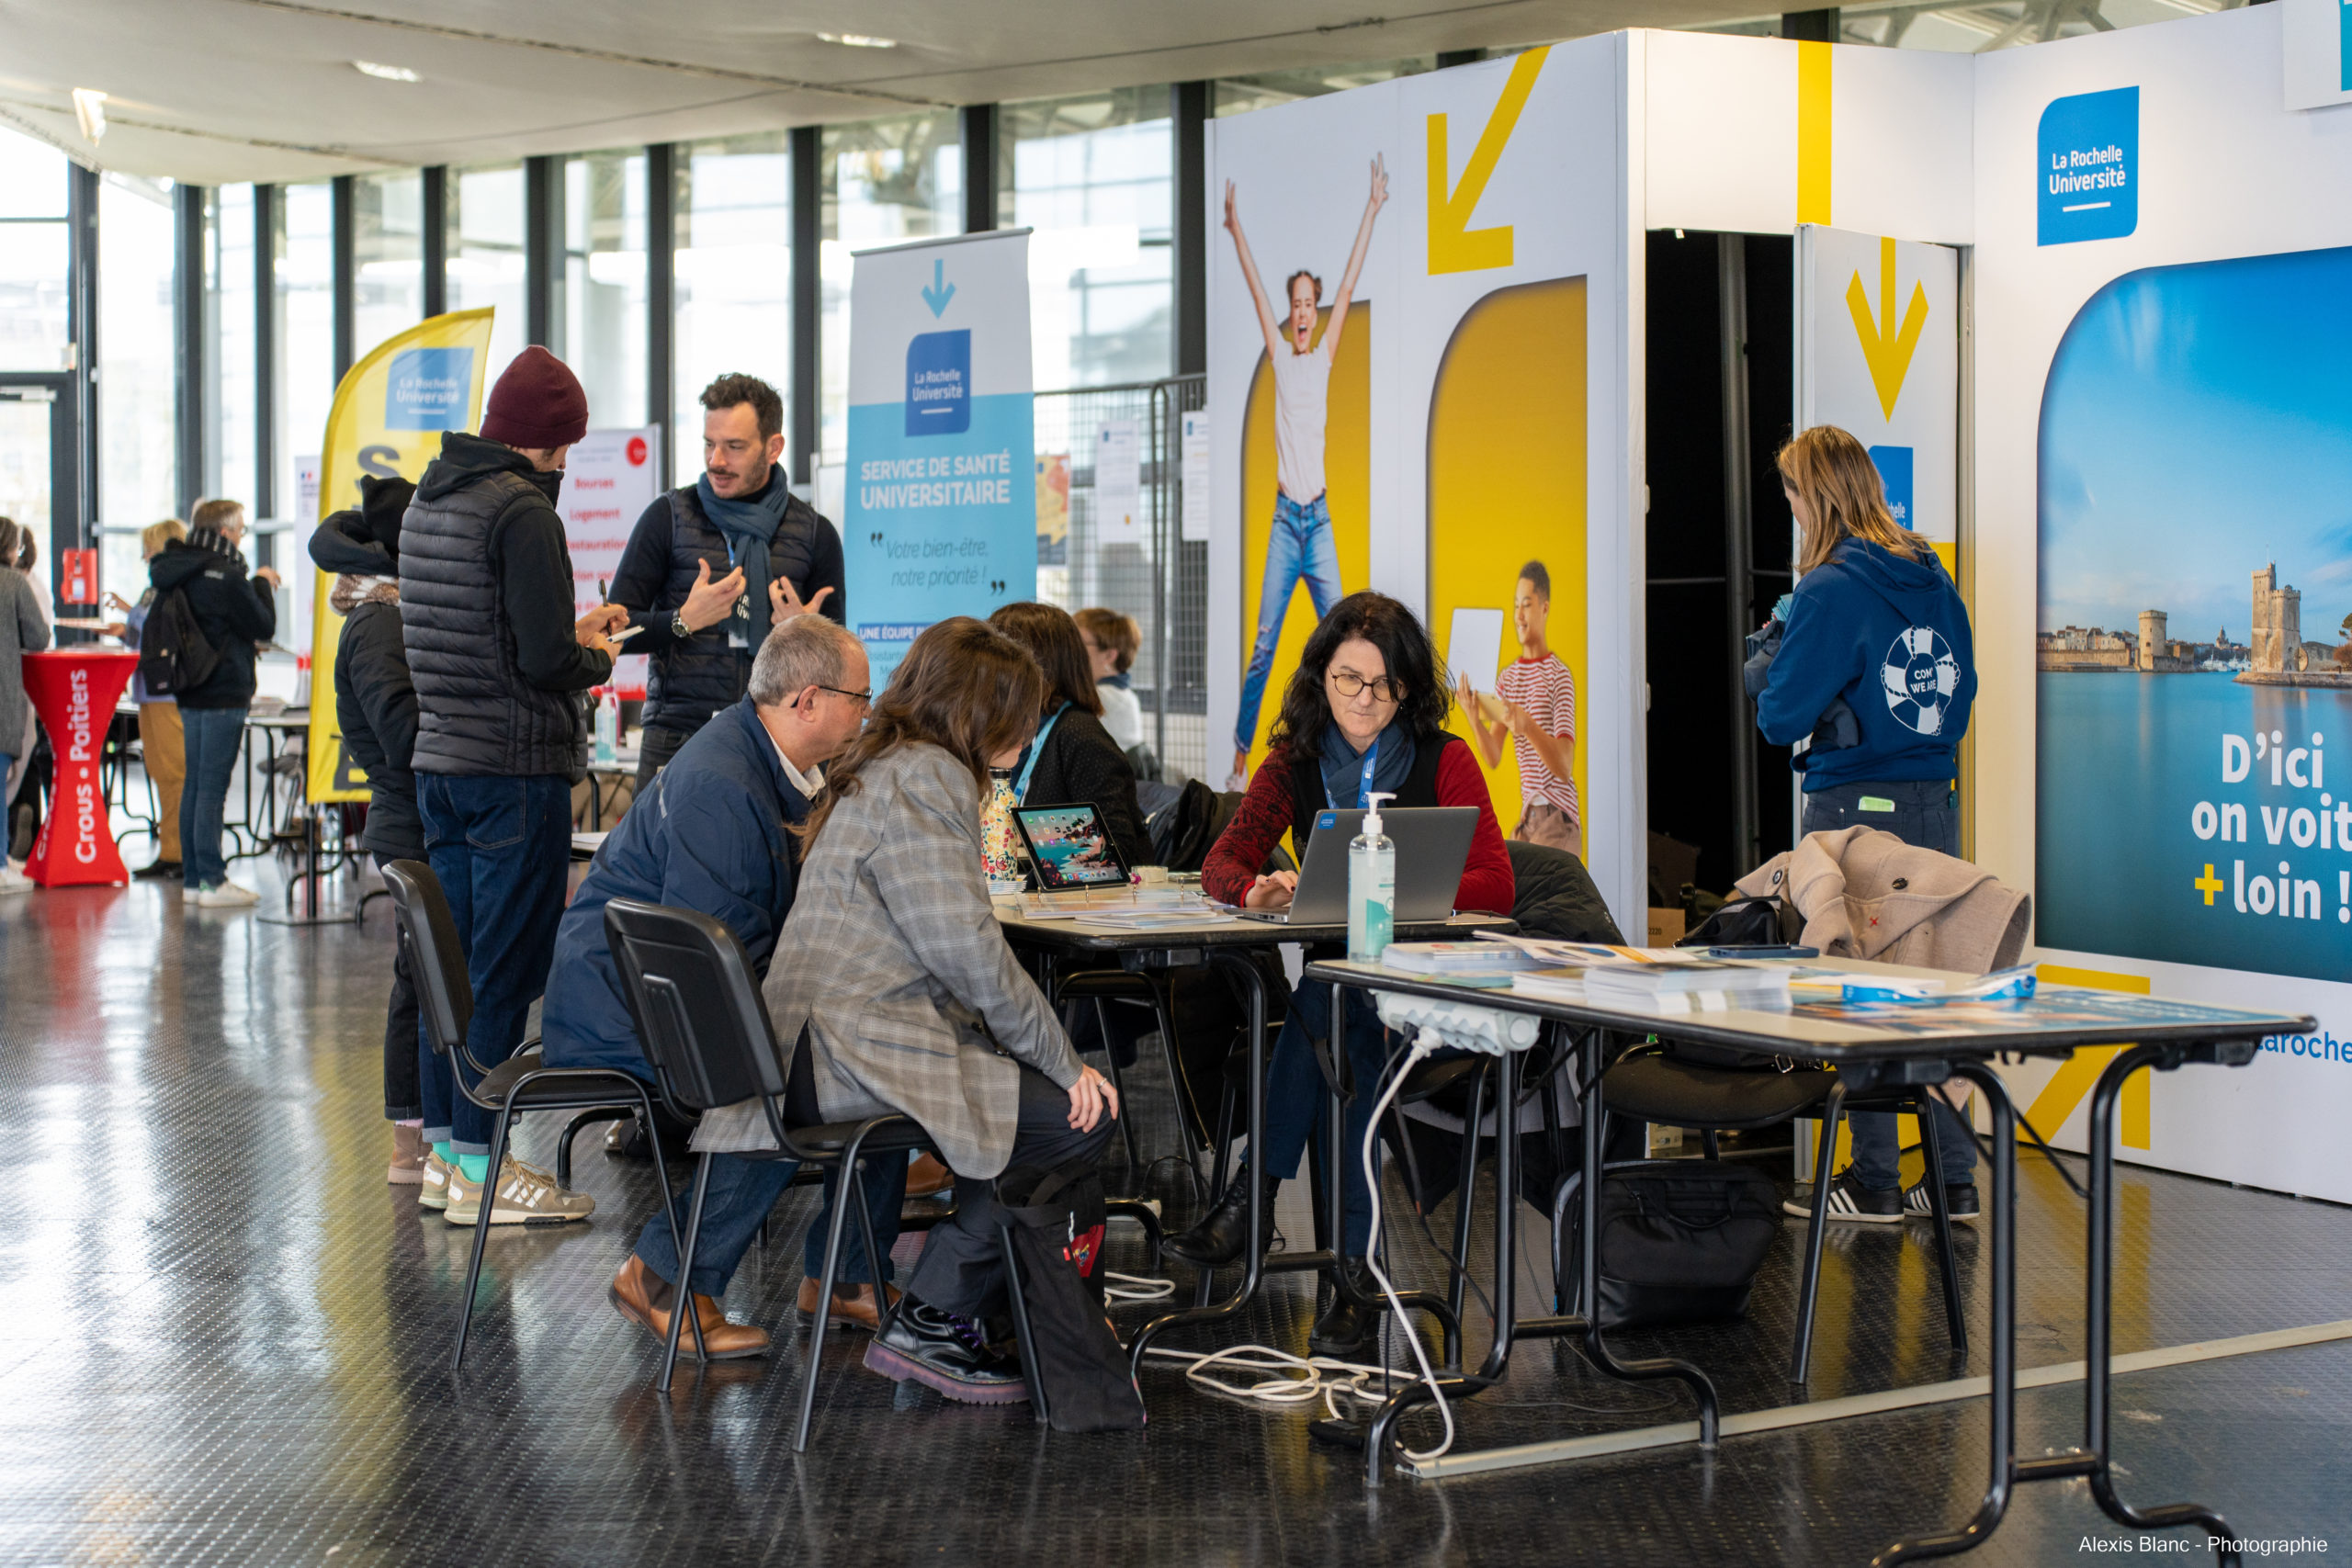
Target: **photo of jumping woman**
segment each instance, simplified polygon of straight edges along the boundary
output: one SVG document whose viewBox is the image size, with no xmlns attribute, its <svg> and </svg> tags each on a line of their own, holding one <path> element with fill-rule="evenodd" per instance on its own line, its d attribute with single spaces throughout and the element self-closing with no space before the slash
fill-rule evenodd
<svg viewBox="0 0 2352 1568">
<path fill-rule="evenodd" d="M 1246 788 L 1248 763 L 1283 621 L 1297 587 L 1304 581 L 1318 619 L 1343 596 L 1325 480 L 1325 441 L 1329 377 L 1379 210 L 1388 197 L 1385 162 L 1377 154 L 1371 163 L 1369 197 L 1321 339 L 1315 339 L 1322 280 L 1304 268 L 1286 278 L 1287 333 L 1278 323 L 1238 216 L 1234 184 L 1226 184 L 1224 226 L 1230 234 L 1260 321 L 1274 384 L 1274 436 L 1278 488 L 1264 568 L 1252 650 L 1242 685 L 1228 791 Z"/>
</svg>

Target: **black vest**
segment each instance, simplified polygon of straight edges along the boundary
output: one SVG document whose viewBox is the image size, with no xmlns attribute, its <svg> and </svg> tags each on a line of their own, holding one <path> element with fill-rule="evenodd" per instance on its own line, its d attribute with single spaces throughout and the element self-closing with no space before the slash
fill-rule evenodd
<svg viewBox="0 0 2352 1568">
<path fill-rule="evenodd" d="M 754 650 L 729 646 L 729 619 L 652 653 L 642 725 L 691 736 L 716 714 L 738 703 L 746 691 Z M 707 561 L 714 581 L 731 570 L 727 539 L 704 513 L 695 486 L 687 486 L 668 492 L 673 527 L 668 576 L 654 604 L 668 613 L 684 604 L 696 581 L 698 563 Z M 823 519 L 794 496 L 769 547 L 771 577 L 782 576 L 806 591 L 814 563 L 814 542 Z M 838 619 L 837 607 L 829 600 L 823 611 Z M 785 482 L 779 470 L 771 482 Z"/>
<path fill-rule="evenodd" d="M 466 776 L 577 775 L 585 766 L 584 711 L 577 694 L 539 690 L 524 677 L 489 547 L 492 525 L 511 503 L 552 509 L 545 492 L 521 473 L 495 470 L 428 502 L 420 494 L 407 509 L 400 539 L 401 610 L 409 663 L 421 710 L 413 765 L 414 773 Z"/>
<path fill-rule="evenodd" d="M 1293 751 L 1292 771 L 1293 818 L 1291 832 L 1295 857 L 1302 863 L 1317 816 L 1330 807 L 1321 773 L 1319 748 L 1312 750 L 1300 748 Z M 1435 786 L 1441 757 L 1449 745 L 1465 744 L 1459 736 L 1442 732 L 1433 742 L 1417 742 L 1414 764 L 1385 808 L 1437 807 L 1440 803 Z M 1354 808 L 1354 800 L 1341 802 L 1345 808 Z"/>
</svg>

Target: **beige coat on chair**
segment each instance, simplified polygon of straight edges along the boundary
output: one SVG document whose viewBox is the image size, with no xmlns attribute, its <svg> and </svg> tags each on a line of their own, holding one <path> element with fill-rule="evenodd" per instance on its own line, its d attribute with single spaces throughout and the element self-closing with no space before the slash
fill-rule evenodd
<svg viewBox="0 0 2352 1568">
<path fill-rule="evenodd" d="M 1781 854 L 1737 883 L 1736 891 L 1747 897 L 1785 897 L 1804 918 L 1802 943 L 1818 948 L 1823 954 L 1982 974 L 2016 964 L 2024 947 L 2031 899 L 1969 863 L 1906 843 L 1893 834 L 1865 826 L 1807 835 L 1793 852 Z"/>
<path fill-rule="evenodd" d="M 1010 1159 L 1018 1117 L 1020 1065 L 1029 1065 L 1065 1090 L 1081 1076 L 1080 1060 L 1041 991 L 1017 963 L 994 915 L 982 870 L 979 795 L 971 773 L 943 749 L 920 743 L 901 748 L 862 772 L 859 790 L 841 800 L 806 855 L 763 990 L 776 1038 L 788 1058 L 805 1022 L 810 1030 L 817 1100 L 829 1122 L 902 1111 L 923 1127 L 952 1170 L 975 1179 L 999 1176 Z M 709 1112 L 693 1142 L 696 1151 L 773 1147 L 763 1114 L 750 1101 Z"/>
</svg>

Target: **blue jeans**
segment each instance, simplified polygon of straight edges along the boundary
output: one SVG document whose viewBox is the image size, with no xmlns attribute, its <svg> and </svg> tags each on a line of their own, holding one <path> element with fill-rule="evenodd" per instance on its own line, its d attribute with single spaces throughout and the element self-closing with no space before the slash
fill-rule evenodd
<svg viewBox="0 0 2352 1568">
<path fill-rule="evenodd" d="M 1944 781 L 1898 781 L 1834 784 L 1804 793 L 1802 826 L 1806 834 L 1864 825 L 1893 833 L 1908 844 L 1955 857 L 1959 856 L 1958 817 L 1950 784 Z M 1851 1169 L 1863 1188 L 1883 1192 L 1899 1186 L 1897 1122 L 1894 1113 L 1858 1111 L 1851 1115 Z M 1973 1182 L 1976 1147 L 1972 1131 L 1959 1114 L 1939 1101 L 1936 1111 L 1944 1183 L 1955 1186 Z M 1861 808 L 1864 797 L 1888 802 L 1892 811 Z"/>
<path fill-rule="evenodd" d="M 1264 1175 L 1274 1181 L 1295 1177 L 1309 1135 L 1327 1136 L 1329 1089 L 1314 1058 L 1309 1039 L 1325 1034 L 1329 1027 L 1330 986 L 1302 982 L 1291 993 L 1288 1016 L 1274 1045 L 1266 1089 Z M 1345 1042 L 1356 1091 L 1347 1109 L 1341 1159 L 1346 1250 L 1351 1257 L 1364 1254 L 1371 1230 L 1371 1200 L 1362 1168 L 1362 1150 L 1387 1055 L 1383 1028 L 1367 993 L 1351 987 L 1346 993 Z"/>
<path fill-rule="evenodd" d="M 1318 620 L 1343 596 L 1327 492 L 1304 504 L 1277 492 L 1262 581 L 1254 644 L 1242 687 L 1236 733 L 1236 750 L 1246 751 L 1253 745 L 1259 716 L 1284 619 L 1298 583 L 1305 581 Z"/>
<path fill-rule="evenodd" d="M 180 711 L 186 767 L 179 821 L 184 887 L 192 890 L 221 884 L 228 876 L 222 844 L 226 795 L 238 761 L 246 715 L 244 707 L 202 708 L 183 706 Z"/>
<path fill-rule="evenodd" d="M 474 777 L 424 773 L 416 778 L 429 862 L 450 908 L 475 1001 L 466 1037 L 469 1051 L 486 1070 L 502 1064 L 520 1043 L 531 1000 L 544 992 L 563 905 L 570 861 L 571 789 L 562 776 Z M 451 1075 L 458 1065 L 421 1044 L 420 1076 L 426 1140 L 448 1140 L 456 1153 L 487 1155 L 494 1115 L 457 1092 Z"/>
<path fill-rule="evenodd" d="M 719 1153 L 711 1161 L 691 1285 L 692 1292 L 718 1298 L 758 1232 L 759 1225 L 799 1168 L 790 1159 L 754 1160 Z M 882 1280 L 894 1278 L 889 1253 L 899 1235 L 908 1162 L 902 1152 L 867 1158 L 863 1184 L 882 1256 Z M 657 1213 L 642 1230 L 634 1252 L 651 1271 L 675 1285 L 679 1261 L 669 1226 Z M 837 1194 L 835 1178 L 827 1172 L 823 1201 L 804 1241 L 804 1268 L 809 1279 L 820 1279 L 825 1240 Z M 842 1282 L 868 1283 L 874 1280 L 854 1213 L 846 1217 L 838 1278 Z M 673 1199 L 679 1234 L 684 1235 L 690 1212 L 691 1184 L 677 1189 Z"/>
</svg>

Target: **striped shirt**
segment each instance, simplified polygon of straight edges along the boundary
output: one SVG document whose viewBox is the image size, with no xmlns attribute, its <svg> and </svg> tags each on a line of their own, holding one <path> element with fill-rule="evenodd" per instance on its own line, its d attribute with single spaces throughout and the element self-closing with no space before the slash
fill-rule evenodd
<svg viewBox="0 0 2352 1568">
<path fill-rule="evenodd" d="M 1547 734 L 1574 742 L 1576 734 L 1576 694 L 1573 675 L 1555 653 L 1539 660 L 1521 659 L 1505 667 L 1496 678 L 1497 695 L 1526 710 L 1535 726 Z M 1531 745 L 1516 746 L 1523 801 L 1548 803 L 1562 811 L 1571 822 L 1581 823 L 1580 807 L 1573 781 L 1555 776 Z"/>
</svg>

